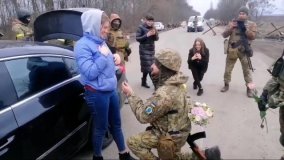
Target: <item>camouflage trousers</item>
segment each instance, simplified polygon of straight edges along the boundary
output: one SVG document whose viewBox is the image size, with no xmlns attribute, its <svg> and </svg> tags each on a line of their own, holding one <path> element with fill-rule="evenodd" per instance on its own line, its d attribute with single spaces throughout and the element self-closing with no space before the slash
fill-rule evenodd
<svg viewBox="0 0 284 160">
<path fill-rule="evenodd" d="M 284 147 L 284 107 L 280 107 L 279 110 L 279 115 L 280 129 L 281 134 L 280 138 L 280 142 L 283 147 Z"/>
<path fill-rule="evenodd" d="M 238 49 L 239 48 L 232 49 L 234 48 L 229 48 L 226 60 L 226 66 L 224 76 L 224 82 L 229 84 L 231 80 L 231 74 L 235 64 L 238 59 L 240 60 L 243 72 L 244 79 L 246 83 L 247 84 L 252 82 L 252 78 L 251 71 L 250 71 L 247 58 L 244 53 L 239 52 Z"/>
<path fill-rule="evenodd" d="M 151 131 L 147 131 L 140 133 L 137 135 L 129 137 L 127 141 L 127 144 L 129 148 L 139 159 L 144 160 L 155 160 L 159 158 L 152 152 L 151 151 L 152 149 L 156 149 L 158 145 L 158 135 L 154 132 L 150 130 Z M 192 160 L 192 155 L 189 153 L 181 153 L 181 148 L 186 142 L 187 136 L 188 138 L 188 133 L 184 133 L 186 134 L 180 134 L 183 136 L 177 137 L 179 138 L 173 137 L 173 138 L 177 145 L 177 149 L 175 155 L 175 160 Z"/>
</svg>

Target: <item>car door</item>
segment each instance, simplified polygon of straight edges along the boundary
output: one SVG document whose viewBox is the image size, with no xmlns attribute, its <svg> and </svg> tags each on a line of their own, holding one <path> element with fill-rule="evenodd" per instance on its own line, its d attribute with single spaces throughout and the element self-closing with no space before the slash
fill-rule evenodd
<svg viewBox="0 0 284 160">
<path fill-rule="evenodd" d="M 16 102 L 17 98 L 12 82 L 6 69 L 3 62 L 0 61 L 0 75 L 1 79 L 0 84 L 0 159 L 10 159 L 11 155 L 17 154 L 17 151 L 15 149 L 17 145 L 15 142 L 16 142 L 17 137 L 16 135 L 18 127 L 17 123 L 10 105 Z"/>
<path fill-rule="evenodd" d="M 86 111 L 81 110 L 81 105 L 82 101 L 78 101 L 74 95 L 79 95 L 79 92 L 82 92 L 82 87 L 78 81 L 74 81 L 75 78 L 71 75 L 61 57 L 32 56 L 32 57 L 23 58 L 6 61 L 5 64 L 15 87 L 18 99 L 18 103 L 12 106 L 19 127 L 20 136 L 22 140 L 20 149 L 22 152 L 21 158 L 16 156 L 16 158 L 32 159 L 64 159 L 81 146 L 87 140 L 87 122 Z M 69 144 L 69 148 L 65 147 L 67 144 Z M 72 138 L 76 140 L 71 141 Z M 85 113 L 83 115 L 79 113 Z"/>
</svg>

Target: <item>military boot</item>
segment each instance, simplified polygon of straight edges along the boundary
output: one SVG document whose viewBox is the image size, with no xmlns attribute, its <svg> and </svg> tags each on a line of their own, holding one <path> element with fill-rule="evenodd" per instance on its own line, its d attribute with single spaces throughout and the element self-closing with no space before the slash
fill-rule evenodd
<svg viewBox="0 0 284 160">
<path fill-rule="evenodd" d="M 254 97 L 253 96 L 253 90 L 248 88 L 247 86 L 247 96 L 250 98 Z"/>
<path fill-rule="evenodd" d="M 229 89 L 229 84 L 227 83 L 225 83 L 223 89 L 222 87 L 221 92 L 227 92 Z"/>
<path fill-rule="evenodd" d="M 220 150 L 218 146 L 214 146 L 214 147 L 209 148 L 205 150 L 205 155 L 207 159 L 208 160 L 221 160 L 221 154 Z"/>
<path fill-rule="evenodd" d="M 146 88 L 150 88 L 150 87 L 147 83 L 145 78 L 141 78 L 141 86 Z"/>
</svg>

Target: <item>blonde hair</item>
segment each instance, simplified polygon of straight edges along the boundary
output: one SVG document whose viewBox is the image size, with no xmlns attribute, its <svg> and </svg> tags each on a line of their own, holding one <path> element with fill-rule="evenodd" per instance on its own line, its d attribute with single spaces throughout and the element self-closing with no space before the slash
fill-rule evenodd
<svg viewBox="0 0 284 160">
<path fill-rule="evenodd" d="M 106 22 L 110 22 L 110 20 L 106 13 L 104 11 L 102 14 L 101 20 L 101 24 L 104 24 Z"/>
</svg>

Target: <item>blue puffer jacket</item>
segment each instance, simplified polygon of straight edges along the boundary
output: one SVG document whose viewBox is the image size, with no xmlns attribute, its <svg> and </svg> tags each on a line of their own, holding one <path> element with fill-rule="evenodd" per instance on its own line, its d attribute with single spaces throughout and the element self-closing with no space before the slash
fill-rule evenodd
<svg viewBox="0 0 284 160">
<path fill-rule="evenodd" d="M 84 34 L 84 35 L 76 44 L 74 49 L 76 60 L 81 76 L 81 81 L 84 85 L 88 85 L 97 90 L 102 91 L 112 91 L 116 89 L 117 85 L 117 80 L 115 74 L 115 69 L 114 58 L 111 52 L 106 45 L 105 40 L 100 37 L 101 17 L 103 12 L 100 10 L 95 10 L 95 9 L 91 11 L 87 11 L 82 14 L 81 18 Z M 106 56 L 101 53 L 100 48 L 105 47 L 108 49 L 105 51 L 110 52 Z"/>
</svg>

